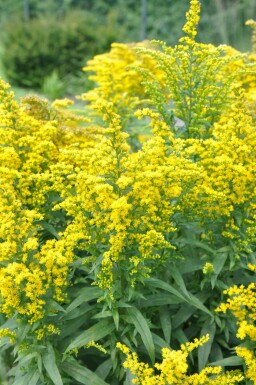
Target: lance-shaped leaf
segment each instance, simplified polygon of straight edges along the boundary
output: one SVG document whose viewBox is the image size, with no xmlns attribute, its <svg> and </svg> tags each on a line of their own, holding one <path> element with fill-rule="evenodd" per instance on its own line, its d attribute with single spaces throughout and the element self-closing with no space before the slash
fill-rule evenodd
<svg viewBox="0 0 256 385">
<path fill-rule="evenodd" d="M 51 379 L 54 385 L 63 385 L 63 382 L 58 368 L 56 364 L 56 359 L 54 350 L 51 344 L 49 343 L 48 342 L 47 351 L 43 356 L 42 358 L 44 367 L 45 367 L 47 373 Z"/>
<path fill-rule="evenodd" d="M 96 374 L 87 368 L 82 366 L 76 362 L 75 361 L 73 362 L 64 362 L 62 366 L 63 371 L 80 383 L 86 385 L 109 385 L 103 380 Z"/>
<path fill-rule="evenodd" d="M 155 353 L 153 340 L 152 335 L 147 322 L 146 320 L 138 309 L 134 307 L 131 308 L 127 308 L 127 312 L 138 333 L 139 333 L 144 344 L 147 350 L 151 360 L 153 364 L 154 363 L 155 357 Z"/>
<path fill-rule="evenodd" d="M 66 350 L 66 352 L 67 352 L 75 348 L 80 348 L 85 345 L 89 343 L 91 341 L 97 341 L 111 333 L 115 328 L 115 324 L 109 320 L 104 319 L 83 332 L 73 340 Z"/>
</svg>

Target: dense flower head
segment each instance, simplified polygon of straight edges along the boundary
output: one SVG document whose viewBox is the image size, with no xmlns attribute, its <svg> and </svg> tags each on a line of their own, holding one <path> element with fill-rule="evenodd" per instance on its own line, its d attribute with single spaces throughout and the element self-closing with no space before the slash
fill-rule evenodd
<svg viewBox="0 0 256 385">
<path fill-rule="evenodd" d="M 238 326 L 237 337 L 243 340 L 248 337 L 251 341 L 256 341 L 256 329 L 255 325 L 256 315 L 256 306 L 255 283 L 252 283 L 246 287 L 242 286 L 244 285 L 238 286 L 236 285 L 228 289 L 224 293 L 230 296 L 227 302 L 220 305 L 217 310 L 225 312 L 229 310 L 236 316 Z"/>
<path fill-rule="evenodd" d="M 237 347 L 236 350 L 237 355 L 243 358 L 245 362 L 247 368 L 246 373 L 245 373 L 248 379 L 255 385 L 256 383 L 256 360 L 255 353 L 251 350 L 244 347 Z"/>
<path fill-rule="evenodd" d="M 1 342 L 2 338 L 6 338 L 7 337 L 10 341 L 10 342 L 14 343 L 16 338 L 16 333 L 11 331 L 9 328 L 1 328 L 0 331 L 0 340 Z"/>
<path fill-rule="evenodd" d="M 256 359 L 255 355 L 256 329 L 255 323 L 256 319 L 256 287 L 254 281 L 246 287 L 243 285 L 239 286 L 235 285 L 223 292 L 229 296 L 226 303 L 222 303 L 216 310 L 226 313 L 229 309 L 234 315 L 238 326 L 237 337 L 241 340 L 249 342 L 249 347 L 243 346 L 236 346 L 236 354 L 243 359 L 246 365 L 246 377 L 256 385 Z M 255 265 L 249 263 L 248 266 L 252 271 L 255 271 Z"/>
<path fill-rule="evenodd" d="M 173 350 L 169 348 L 162 348 L 162 362 L 154 364 L 154 369 L 147 364 L 139 361 L 137 354 L 132 352 L 124 345 L 117 342 L 117 346 L 126 356 L 123 367 L 130 370 L 134 377 L 132 381 L 133 384 L 142 385 L 155 385 L 184 384 L 188 385 L 211 384 L 231 384 L 237 384 L 243 380 L 243 375 L 238 371 L 223 373 L 221 367 L 206 367 L 199 373 L 190 375 L 187 373 L 188 369 L 187 359 L 188 357 L 188 353 L 207 342 L 210 336 L 206 336 L 182 346 L 180 350 Z M 155 374 L 156 370 L 159 374 Z"/>
<path fill-rule="evenodd" d="M 252 49 L 253 53 L 256 53 L 256 21 L 251 19 L 250 19 L 246 21 L 246 25 L 252 28 Z"/>
<path fill-rule="evenodd" d="M 100 115 L 98 111 L 97 105 L 111 101 L 114 111 L 122 114 L 123 118 L 122 124 L 127 127 L 129 120 L 132 119 L 133 111 L 145 102 L 140 98 L 143 93 L 142 77 L 138 73 L 137 68 L 146 69 L 150 69 L 160 82 L 162 81 L 162 71 L 157 68 L 155 60 L 150 56 L 144 55 L 143 57 L 137 54 L 134 48 L 138 45 L 132 44 L 113 43 L 111 46 L 111 52 L 95 56 L 93 59 L 88 61 L 87 65 L 83 70 L 90 73 L 89 79 L 95 81 L 97 86 L 86 93 L 81 95 L 81 99 L 89 102 L 88 108 L 92 111 L 92 116 L 96 115 Z M 138 46 L 147 46 L 147 42 L 143 43 L 139 43 Z"/>
<path fill-rule="evenodd" d="M 55 297 L 61 300 L 62 296 L 62 287 L 66 287 L 66 279 L 70 257 L 62 256 L 63 248 L 60 243 L 57 251 L 53 251 L 54 243 L 50 240 L 48 244 L 41 248 L 40 234 L 43 230 L 40 223 L 45 217 L 45 212 L 47 205 L 47 195 L 56 188 L 58 176 L 53 175 L 54 167 L 58 161 L 62 162 L 62 155 L 60 148 L 72 148 L 74 142 L 80 143 L 84 142 L 84 135 L 80 131 L 79 124 L 85 124 L 88 120 L 61 109 L 66 106 L 54 105 L 50 107 L 48 101 L 32 96 L 24 98 L 19 104 L 14 100 L 14 96 L 8 85 L 1 81 L 1 132 L 0 165 L 1 196 L 0 211 L 1 215 L 0 236 L 0 244 L 1 266 L 0 273 L 1 311 L 10 317 L 17 312 L 21 315 L 27 317 L 32 323 L 42 318 L 45 313 L 48 294 L 51 286 Z M 62 176 L 65 172 L 65 164 L 62 164 Z M 87 138 L 90 144 L 91 138 Z"/>
<path fill-rule="evenodd" d="M 186 13 L 186 17 L 187 21 L 183 28 L 183 30 L 193 41 L 197 34 L 197 26 L 200 19 L 200 4 L 199 0 L 191 0 L 190 3 L 190 8 L 188 12 Z"/>
</svg>

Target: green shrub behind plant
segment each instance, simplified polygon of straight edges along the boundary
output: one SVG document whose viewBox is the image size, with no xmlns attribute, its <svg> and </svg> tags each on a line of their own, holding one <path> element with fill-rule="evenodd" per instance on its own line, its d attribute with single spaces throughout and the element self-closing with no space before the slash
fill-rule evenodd
<svg viewBox="0 0 256 385">
<path fill-rule="evenodd" d="M 41 18 L 33 19 L 26 22 L 20 18 L 11 22 L 5 26 L 5 31 L 3 39 L 3 63 L 8 80 L 14 85 L 33 88 L 41 88 L 43 83 L 43 79 L 50 76 L 54 71 L 58 71 L 59 76 L 61 80 L 65 81 L 65 77 L 71 74 L 75 74 L 79 72 L 87 59 L 102 51 L 107 49 L 111 41 L 116 38 L 115 33 L 109 26 L 98 27 L 96 18 L 85 12 L 71 11 L 64 18 L 56 20 L 54 17 Z"/>
</svg>

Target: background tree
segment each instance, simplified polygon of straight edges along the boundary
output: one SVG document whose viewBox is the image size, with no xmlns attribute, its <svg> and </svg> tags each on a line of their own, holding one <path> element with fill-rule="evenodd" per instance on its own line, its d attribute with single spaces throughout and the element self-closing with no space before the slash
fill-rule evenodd
<svg viewBox="0 0 256 385">
<path fill-rule="evenodd" d="M 164 40 L 170 45 L 177 44 L 190 0 L 160 0 L 156 2 L 152 0 L 52 0 L 21 0 L 17 1 L 9 0 L 0 0 L 0 26 L 3 31 L 0 38 L 0 65 L 3 61 L 3 76 L 14 85 L 39 89 L 45 91 L 45 84 L 58 88 L 63 93 L 79 94 L 81 90 L 77 88 L 83 76 L 81 70 L 87 60 L 97 54 L 108 50 L 112 42 L 135 42 L 146 39 Z M 210 1 L 202 1 L 202 16 L 198 36 L 198 40 L 205 43 L 228 44 L 242 51 L 247 51 L 250 47 L 250 29 L 244 25 L 247 19 L 256 18 L 256 3 L 250 0 L 214 0 Z M 89 85 L 82 82 L 83 89 Z M 38 36 L 41 40 L 39 45 Z"/>
</svg>

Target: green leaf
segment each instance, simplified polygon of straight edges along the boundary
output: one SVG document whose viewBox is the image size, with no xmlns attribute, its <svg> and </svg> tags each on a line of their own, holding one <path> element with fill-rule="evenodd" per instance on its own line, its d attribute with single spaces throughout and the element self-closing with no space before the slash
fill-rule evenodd
<svg viewBox="0 0 256 385">
<path fill-rule="evenodd" d="M 78 297 L 67 307 L 66 312 L 67 313 L 73 312 L 72 311 L 83 303 L 98 298 L 102 295 L 102 291 L 100 288 L 96 287 L 87 287 L 85 288 L 80 290 Z"/>
<path fill-rule="evenodd" d="M 110 320 L 102 320 L 85 331 L 73 340 L 66 350 L 66 352 L 67 352 L 75 348 L 80 348 L 88 343 L 93 340 L 93 341 L 97 341 L 111 333 L 115 328 L 115 327 L 114 323 L 109 321 Z"/>
<path fill-rule="evenodd" d="M 100 378 L 105 380 L 105 379 L 108 375 L 112 368 L 112 363 L 111 358 L 109 358 L 106 360 L 98 366 L 96 370 L 95 369 L 95 374 L 97 374 Z"/>
<path fill-rule="evenodd" d="M 169 344 L 163 339 L 156 334 L 152 333 L 153 340 L 154 344 L 155 347 L 159 347 L 160 349 L 164 348 L 169 347 Z"/>
<path fill-rule="evenodd" d="M 53 347 L 49 342 L 47 345 L 47 353 L 44 354 L 42 358 L 44 367 L 45 367 L 47 373 L 51 379 L 54 384 L 55 385 L 63 385 L 63 384 L 58 367 L 57 368 L 55 354 Z"/>
<path fill-rule="evenodd" d="M 220 248 L 217 250 L 217 253 L 223 253 L 232 251 L 232 248 L 229 246 L 225 246 Z"/>
<path fill-rule="evenodd" d="M 218 343 L 217 343 L 214 341 L 212 345 L 210 356 L 210 357 L 216 361 L 221 360 L 223 359 L 223 355 L 222 350 Z"/>
<path fill-rule="evenodd" d="M 133 381 L 134 377 L 131 373 L 129 369 L 127 369 L 126 372 L 126 377 L 124 383 L 124 385 L 133 385 L 134 383 Z"/>
<path fill-rule="evenodd" d="M 113 315 L 111 311 L 109 310 L 103 310 L 99 313 L 95 314 L 92 318 L 93 319 L 101 319 L 111 317 L 113 317 Z"/>
<path fill-rule="evenodd" d="M 171 273 L 176 283 L 179 287 L 182 293 L 187 300 L 187 302 L 191 304 L 197 308 L 210 315 L 213 317 L 209 310 L 204 306 L 201 300 L 191 293 L 188 292 L 184 281 L 182 276 L 177 268 L 175 268 L 175 267 L 171 269 Z"/>
<path fill-rule="evenodd" d="M 131 305 L 126 303 L 122 301 L 119 301 L 117 302 L 118 308 L 122 308 L 133 307 Z"/>
<path fill-rule="evenodd" d="M 147 296 L 145 300 L 141 300 L 139 304 L 139 307 L 142 308 L 149 307 L 162 306 L 170 304 L 179 304 L 184 302 L 184 301 L 169 293 L 158 293 L 160 294 L 156 294 L 148 296 Z"/>
<path fill-rule="evenodd" d="M 19 330 L 21 332 L 18 336 L 20 341 L 23 341 L 31 329 L 31 326 L 32 325 L 29 324 L 25 325 L 25 328 L 24 325 L 22 329 L 21 327 Z"/>
<path fill-rule="evenodd" d="M 178 290 L 174 288 L 170 285 L 163 281 L 159 279 L 154 278 L 150 278 L 145 280 L 145 283 L 156 288 L 162 289 L 173 294 L 178 298 L 180 298 L 183 302 L 187 302 L 187 300 Z"/>
<path fill-rule="evenodd" d="M 200 334 L 200 337 L 205 336 L 203 335 L 209 334 L 210 338 L 206 343 L 198 348 L 198 368 L 199 372 L 204 368 L 207 363 L 211 350 L 216 330 L 216 326 L 215 323 L 209 323 L 209 321 L 204 324 Z"/>
<path fill-rule="evenodd" d="M 153 363 L 154 363 L 155 357 L 154 345 L 152 335 L 147 322 L 143 315 L 141 313 L 137 308 L 133 307 L 131 308 L 127 308 L 127 312 L 138 333 L 139 333 L 149 355 L 152 362 Z"/>
<path fill-rule="evenodd" d="M 35 371 L 33 375 L 28 384 L 29 385 L 37 385 L 38 381 L 40 377 L 40 372 L 36 371 Z"/>
<path fill-rule="evenodd" d="M 211 283 L 213 289 L 214 287 L 218 276 L 222 270 L 228 257 L 228 253 L 226 252 L 220 252 L 222 253 L 217 253 L 217 254 L 213 260 L 214 272 L 214 273 L 211 278 Z"/>
<path fill-rule="evenodd" d="M 71 312 L 66 313 L 62 315 L 60 319 L 65 322 L 68 321 L 83 317 L 85 317 L 85 314 L 89 312 L 93 309 L 92 308 L 88 303 L 85 303 L 80 306 L 80 307 L 75 309 Z"/>
<path fill-rule="evenodd" d="M 59 237 L 58 233 L 52 225 L 43 220 L 39 221 L 35 221 L 34 225 L 39 225 L 45 230 L 51 234 L 58 240 L 60 240 L 60 235 Z"/>
<path fill-rule="evenodd" d="M 49 307 L 54 310 L 53 314 L 54 314 L 56 315 L 55 309 L 56 310 L 59 312 L 65 312 L 65 310 L 60 304 L 53 300 L 52 299 L 49 303 Z"/>
<path fill-rule="evenodd" d="M 176 330 L 175 331 L 174 337 L 175 335 L 175 337 L 178 341 L 180 345 L 182 344 L 186 344 L 188 341 L 189 343 L 189 341 L 186 335 L 182 329 L 180 328 Z M 190 352 L 189 355 L 191 361 L 194 365 L 194 361 L 192 352 Z"/>
<path fill-rule="evenodd" d="M 197 240 L 190 238 L 182 238 L 182 243 L 184 244 L 188 244 L 190 246 L 194 246 L 202 249 L 209 252 L 211 254 L 216 254 L 216 250 L 213 249 L 206 244 L 202 241 Z"/>
<path fill-rule="evenodd" d="M 112 309 L 113 321 L 114 319 L 115 326 L 117 331 L 118 331 L 119 325 L 119 313 L 117 308 L 113 308 L 115 309 Z"/>
<path fill-rule="evenodd" d="M 180 328 L 176 330 L 175 333 L 175 338 L 178 340 L 179 344 L 184 344 L 188 342 L 188 339 L 186 335 L 182 329 Z"/>
<path fill-rule="evenodd" d="M 82 325 L 85 325 L 89 318 L 89 314 L 83 313 L 85 312 L 80 312 L 80 314 L 78 317 L 76 313 L 76 315 L 75 319 L 68 320 L 68 322 L 65 322 L 60 334 L 61 340 L 62 340 L 65 338 L 69 338 L 69 341 L 71 341 L 71 337 L 75 335 L 78 331 Z M 89 309 L 90 311 L 90 306 Z"/>
<path fill-rule="evenodd" d="M 21 377 L 19 374 L 19 377 L 11 384 L 14 385 L 28 385 L 33 378 L 33 377 L 35 373 L 35 372 L 30 373 L 26 374 L 27 375 Z"/>
<path fill-rule="evenodd" d="M 185 322 L 195 313 L 196 309 L 194 306 L 186 304 L 183 304 L 178 311 L 173 317 L 172 325 L 174 330 L 175 329 L 179 327 L 179 326 Z"/>
<path fill-rule="evenodd" d="M 216 341 L 219 345 L 224 347 L 225 349 L 230 350 L 230 347 L 226 341 L 222 338 L 220 338 L 224 336 L 218 336 L 220 337 L 216 337 Z"/>
<path fill-rule="evenodd" d="M 212 313 L 204 306 L 201 300 L 194 295 L 188 292 L 187 291 L 187 295 L 181 293 L 176 289 L 172 286 L 163 281 L 160 280 L 155 278 L 150 278 L 144 281 L 150 286 L 152 286 L 156 288 L 160 288 L 173 294 L 177 297 L 183 300 L 183 302 L 186 302 L 194 306 L 212 317 L 213 317 Z"/>
<path fill-rule="evenodd" d="M 163 332 L 164 336 L 165 339 L 168 344 L 170 343 L 172 328 L 172 324 L 170 315 L 170 311 L 165 307 L 163 307 L 163 308 L 159 310 L 159 314 L 160 322 Z"/>
<path fill-rule="evenodd" d="M 198 298 L 194 295 L 190 293 L 189 294 L 187 302 L 191 304 L 205 313 L 211 316 L 212 319 L 213 317 L 213 315 L 208 308 L 205 307 L 199 298 Z"/>
<path fill-rule="evenodd" d="M 189 293 L 187 291 L 185 283 L 181 274 L 179 270 L 174 266 L 172 266 L 170 270 L 171 275 L 175 281 L 177 285 L 181 290 L 186 297 Z"/>
<path fill-rule="evenodd" d="M 17 357 L 17 358 L 14 362 L 16 363 L 18 361 L 19 368 L 20 367 L 24 366 L 24 364 L 36 357 L 37 357 L 38 353 L 37 352 L 33 352 L 33 353 L 26 354 L 23 358 L 19 357 Z"/>
<path fill-rule="evenodd" d="M 195 255 L 190 255 L 189 258 L 189 264 L 186 258 L 185 259 L 180 261 L 179 264 L 179 270 L 181 274 L 190 273 L 194 271 L 201 270 L 203 266 L 203 263 L 201 259 L 197 257 L 199 256 L 197 254 Z"/>
<path fill-rule="evenodd" d="M 208 366 L 240 366 L 244 364 L 244 360 L 240 357 L 236 356 L 231 357 L 225 358 L 224 359 L 209 363 Z"/>
<path fill-rule="evenodd" d="M 75 361 L 73 362 L 64 362 L 62 365 L 62 370 L 77 381 L 85 385 L 108 385 L 105 381 L 101 379 L 98 375 L 87 368 L 82 366 L 76 362 Z"/>
<path fill-rule="evenodd" d="M 184 301 L 169 293 L 167 293 L 159 292 L 158 294 L 148 295 L 145 300 L 143 300 L 139 302 L 139 308 L 156 307 L 161 307 L 167 305 L 175 305 L 183 303 Z"/>
<path fill-rule="evenodd" d="M 42 372 L 42 358 L 40 354 L 38 354 L 37 363 L 38 368 L 40 375 Z"/>
</svg>

